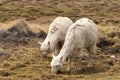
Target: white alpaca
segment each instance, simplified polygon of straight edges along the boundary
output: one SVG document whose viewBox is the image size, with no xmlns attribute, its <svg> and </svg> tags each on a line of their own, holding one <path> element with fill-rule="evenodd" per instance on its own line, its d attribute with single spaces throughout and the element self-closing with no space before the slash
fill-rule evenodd
<svg viewBox="0 0 120 80">
<path fill-rule="evenodd" d="M 55 54 L 59 53 L 60 49 L 61 49 L 65 39 L 65 36 L 69 27 L 73 24 L 72 20 L 67 17 L 57 17 L 50 25 L 50 26 L 47 37 L 46 38 L 42 44 L 40 43 L 42 42 L 38 42 L 41 44 L 41 51 L 42 51 L 45 56 L 50 50 L 55 51 Z"/>
<path fill-rule="evenodd" d="M 81 54 L 83 49 L 86 48 L 89 52 L 89 66 L 92 66 L 92 54 L 96 53 L 95 52 L 95 48 L 97 40 L 97 28 L 95 23 L 91 20 L 87 18 L 83 18 L 78 20 L 73 24 L 72 24 L 68 30 L 66 35 L 64 44 L 60 52 L 57 56 L 53 56 L 53 58 L 51 62 L 51 64 L 52 72 L 56 73 L 62 68 L 63 64 L 66 59 L 66 58 L 70 56 L 72 58 L 74 56 L 75 56 L 79 57 L 78 64 L 78 68 L 80 71 L 81 67 Z M 69 70 L 70 68 L 70 60 L 69 62 Z"/>
</svg>

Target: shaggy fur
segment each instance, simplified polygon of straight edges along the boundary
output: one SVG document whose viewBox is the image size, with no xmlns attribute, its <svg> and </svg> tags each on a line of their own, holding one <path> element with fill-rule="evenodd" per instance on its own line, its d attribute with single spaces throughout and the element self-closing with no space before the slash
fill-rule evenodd
<svg viewBox="0 0 120 80">
<path fill-rule="evenodd" d="M 72 56 L 70 57 L 75 56 L 79 57 L 79 58 L 78 62 L 79 60 L 78 69 L 80 70 L 81 57 L 81 53 L 84 48 L 86 48 L 89 52 L 89 66 L 92 66 L 92 54 L 95 53 L 95 48 L 97 40 L 97 28 L 95 23 L 91 20 L 87 18 L 83 18 L 79 20 L 77 20 L 74 24 L 73 23 L 70 27 L 67 32 L 64 44 L 60 52 L 57 56 L 54 56 L 51 62 L 52 72 L 56 72 L 55 73 L 62 68 L 63 64 L 67 57 Z M 70 69 L 70 64 L 69 67 Z"/>
<path fill-rule="evenodd" d="M 60 49 L 61 49 L 64 42 L 66 33 L 69 27 L 73 24 L 72 20 L 71 20 L 67 17 L 57 17 L 50 25 L 49 31 L 47 36 L 43 43 L 42 43 L 41 47 L 41 51 L 43 51 L 44 56 L 46 54 L 51 50 L 55 50 L 55 54 L 59 53 Z"/>
</svg>

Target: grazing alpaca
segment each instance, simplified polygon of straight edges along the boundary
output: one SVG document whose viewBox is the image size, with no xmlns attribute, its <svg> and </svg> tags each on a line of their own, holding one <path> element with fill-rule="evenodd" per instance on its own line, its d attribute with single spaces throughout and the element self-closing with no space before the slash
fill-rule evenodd
<svg viewBox="0 0 120 80">
<path fill-rule="evenodd" d="M 49 31 L 47 36 L 43 43 L 39 42 L 40 45 L 41 43 L 41 51 L 42 51 L 44 55 L 48 54 L 48 53 L 50 50 L 55 51 L 55 54 L 59 53 L 59 52 L 63 45 L 65 38 L 65 36 L 69 27 L 73 24 L 72 20 L 67 17 L 57 17 L 50 25 Z"/>
<path fill-rule="evenodd" d="M 67 32 L 65 39 L 65 41 L 62 48 L 60 52 L 57 56 L 53 56 L 53 58 L 51 62 L 51 64 L 52 72 L 56 73 L 62 68 L 63 64 L 67 57 L 71 56 L 72 59 L 72 56 L 76 56 L 79 57 L 78 64 L 78 68 L 80 71 L 81 67 L 81 54 L 83 49 L 86 48 L 89 52 L 89 66 L 92 66 L 92 54 L 96 53 L 95 52 L 95 50 L 97 39 L 97 28 L 95 23 L 91 20 L 87 18 L 83 18 L 78 20 L 73 24 L 71 25 Z M 69 69 L 70 67 L 70 60 L 69 62 Z"/>
</svg>

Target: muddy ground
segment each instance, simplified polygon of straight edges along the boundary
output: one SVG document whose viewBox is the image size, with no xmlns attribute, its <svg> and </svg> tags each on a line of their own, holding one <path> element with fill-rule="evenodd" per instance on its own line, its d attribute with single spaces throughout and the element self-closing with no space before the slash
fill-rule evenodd
<svg viewBox="0 0 120 80">
<path fill-rule="evenodd" d="M 19 0 L 21 1 L 13 0 L 0 0 L 0 22 L 1 20 L 0 27 L 0 76 L 0 80 L 120 80 L 120 24 L 120 0 L 114 0 L 116 1 L 110 0 L 77 0 L 56 0 L 58 1 L 50 0 Z M 86 17 L 90 18 L 95 21 L 95 22 L 98 26 L 99 36 L 96 50 L 96 54 L 94 54 L 94 65 L 91 69 L 87 67 L 88 61 L 88 54 L 86 50 L 84 50 L 82 58 L 82 70 L 80 71 L 76 71 L 76 60 L 73 60 L 72 65 L 72 69 L 71 71 L 67 71 L 67 63 L 65 63 L 64 67 L 61 72 L 62 73 L 56 74 L 51 73 L 50 62 L 52 58 L 51 55 L 53 54 L 51 53 L 46 57 L 44 58 L 41 51 L 40 52 L 38 41 L 44 41 L 48 31 L 49 25 L 57 16 L 68 16 L 74 21 L 82 17 Z"/>
</svg>

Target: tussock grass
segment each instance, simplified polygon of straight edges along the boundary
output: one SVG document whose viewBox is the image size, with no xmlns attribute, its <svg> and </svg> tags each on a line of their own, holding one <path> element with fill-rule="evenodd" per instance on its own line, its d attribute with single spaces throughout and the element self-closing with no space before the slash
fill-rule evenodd
<svg viewBox="0 0 120 80">
<path fill-rule="evenodd" d="M 52 79 L 53 80 L 65 80 L 70 79 L 68 80 L 83 79 L 98 79 L 109 80 L 109 78 L 113 79 L 119 79 L 119 78 L 118 74 L 120 73 L 119 66 L 120 66 L 119 63 L 120 59 L 119 58 L 119 53 L 115 59 L 110 58 L 111 54 L 107 53 L 96 53 L 94 56 L 94 66 L 95 67 L 91 68 L 86 67 L 88 63 L 88 55 L 86 51 L 84 53 L 82 65 L 82 69 L 79 73 L 79 71 L 76 71 L 76 67 L 77 63 L 75 61 L 77 60 L 73 60 L 72 65 L 72 70 L 70 71 L 66 71 L 67 67 L 67 63 L 66 62 L 60 74 L 55 74 L 51 73 L 50 62 L 52 58 L 50 53 L 47 57 L 43 57 L 42 53 L 39 48 L 37 41 L 39 41 L 39 39 L 34 38 L 36 39 L 31 39 L 29 40 L 29 44 L 18 44 L 16 48 L 16 43 L 7 44 L 6 42 L 7 48 L 7 53 L 8 51 L 11 55 L 11 57 L 6 60 L 3 61 L 0 65 L 0 69 L 2 69 L 0 77 L 2 79 L 6 79 L 19 80 L 17 79 L 28 80 L 32 79 L 35 80 L 44 80 L 42 79 L 48 80 Z M 110 36 L 112 35 L 111 34 L 119 32 L 119 27 L 115 26 L 99 26 L 98 24 L 99 38 L 105 38 L 110 44 L 110 41 L 114 41 L 115 39 L 115 44 L 110 46 L 111 45 L 105 46 L 107 47 L 116 46 L 114 45 L 119 45 L 119 41 Z M 44 32 L 46 28 L 48 31 L 48 29 L 50 27 L 44 25 L 49 25 L 47 24 L 43 25 L 46 27 L 44 28 L 40 25 L 40 29 L 39 26 L 38 24 L 29 23 L 27 24 L 31 25 L 31 29 L 35 31 L 39 31 L 38 30 L 43 28 Z M 119 38 L 119 36 L 120 35 L 116 34 L 113 36 Z M 2 48 L 6 45 L 2 44 L 1 43 Z M 108 77 L 106 76 L 111 75 L 112 73 L 112 77 Z M 4 75 L 6 76 L 7 75 L 9 77 L 5 78 Z M 33 26 L 36 26 L 34 30 Z M 3 48 L 3 52 L 5 49 Z M 103 75 L 104 77 L 104 78 L 102 77 Z M 112 49 L 114 49 L 113 47 Z M 4 71 L 5 69 L 5 73 Z M 13 46 L 10 46 L 11 45 Z"/>
<path fill-rule="evenodd" d="M 8 2 L 6 3 L 2 3 L 2 5 L 0 7 L 1 12 L 0 17 L 1 15 L 0 21 L 4 22 L 21 18 L 24 18 L 30 21 L 35 20 L 42 17 L 43 16 L 67 16 L 74 20 L 78 19 L 82 17 L 87 17 L 93 20 L 97 23 L 103 25 L 119 25 L 120 19 L 120 9 L 119 5 L 120 1 L 118 0 L 112 1 L 108 1 L 104 0 L 100 1 L 92 0 L 94 1 L 86 0 L 73 0 L 65 0 L 63 1 L 59 0 L 55 1 L 49 0 L 44 1 L 39 0 L 35 1 L 31 0 L 32 1 L 22 0 L 18 1 L 14 0 L 8 0 Z M 3 1 L 5 0 L 1 0 Z"/>
<path fill-rule="evenodd" d="M 1 29 L 6 31 L 10 28 L 14 26 L 12 25 L 15 25 L 17 22 L 17 20 L 13 21 L 12 21 L 5 23 L 1 24 L 0 30 Z"/>
<path fill-rule="evenodd" d="M 27 39 L 31 37 L 36 37 L 45 38 L 46 36 L 45 30 L 47 33 L 48 27 L 47 23 L 46 25 L 41 24 L 43 25 L 39 25 L 36 23 L 37 24 L 33 23 L 30 23 L 23 19 L 18 19 L 20 20 L 11 21 L 7 23 L 1 23 L 0 32 L 0 37 L 2 41 L 9 41 L 20 42 L 27 43 L 27 40 L 29 40 Z M 28 37 L 28 38 L 25 38 L 26 37 Z"/>
<path fill-rule="evenodd" d="M 44 31 L 46 34 L 48 32 L 49 24 L 41 24 L 33 23 L 29 23 L 30 29 L 31 27 L 32 32 L 36 33 L 40 32 L 40 30 Z"/>
<path fill-rule="evenodd" d="M 15 25 L 17 25 L 15 24 L 19 22 L 17 21 L 23 21 L 27 24 L 29 24 L 27 25 L 31 28 L 32 32 L 37 33 L 41 32 L 39 31 L 41 30 L 47 33 L 48 32 L 49 24 L 41 24 L 28 22 L 26 20 L 22 19 L 17 19 L 19 20 L 9 21 L 5 23 L 0 22 L 0 30 L 2 30 L 6 31 L 11 28 Z M 22 24 L 21 23 L 21 25 L 22 25 Z"/>
<path fill-rule="evenodd" d="M 98 31 L 99 35 L 98 44 L 100 42 L 100 38 L 102 40 L 103 39 L 109 42 L 107 43 L 110 43 L 112 47 L 113 46 L 120 45 L 120 40 L 119 42 L 120 38 L 120 26 L 98 26 Z M 109 46 L 109 45 L 108 44 L 108 46 Z"/>
</svg>

